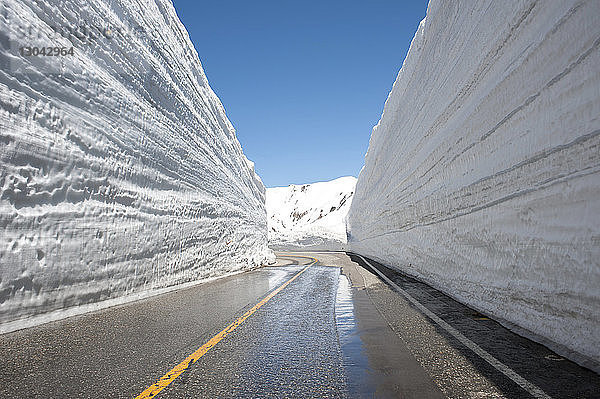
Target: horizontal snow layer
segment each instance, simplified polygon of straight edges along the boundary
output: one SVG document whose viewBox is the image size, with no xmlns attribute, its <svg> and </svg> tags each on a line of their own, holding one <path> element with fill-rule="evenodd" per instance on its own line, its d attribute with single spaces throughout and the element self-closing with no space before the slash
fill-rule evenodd
<svg viewBox="0 0 600 399">
<path fill-rule="evenodd" d="M 348 218 L 350 248 L 422 279 L 478 309 L 536 334 L 579 359 L 600 361 L 600 157 L 600 1 L 495 1 L 459 2 L 432 0 L 386 103 L 380 122 L 374 129 Z"/>
<path fill-rule="evenodd" d="M 351 176 L 347 176 L 329 181 L 302 185 L 291 185 L 287 187 L 281 187 L 267 188 L 266 199 L 270 247 L 276 249 L 303 250 L 313 249 L 328 250 L 342 250 L 346 243 L 346 216 L 351 204 L 357 179 Z"/>
<path fill-rule="evenodd" d="M 0 241 L 0 323 L 50 311 L 132 295 L 259 266 L 268 256 L 264 187 L 243 152 L 221 104 L 209 86 L 193 46 L 170 1 L 162 0 L 79 1 L 51 0 L 43 2 L 4 0 L 0 17 Z M 19 46 L 56 46 L 74 49 L 74 55 L 22 57 Z"/>
</svg>

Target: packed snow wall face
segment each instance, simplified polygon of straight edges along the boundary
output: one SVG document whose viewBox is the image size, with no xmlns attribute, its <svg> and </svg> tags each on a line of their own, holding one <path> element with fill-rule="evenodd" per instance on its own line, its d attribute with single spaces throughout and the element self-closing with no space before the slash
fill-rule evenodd
<svg viewBox="0 0 600 399">
<path fill-rule="evenodd" d="M 169 0 L 73 1 L 69 0 L 27 1 L 3 0 L 0 4 L 0 294 L 0 323 L 49 311 L 144 292 L 254 267 L 272 253 L 268 250 L 264 186 L 245 157 L 221 103 L 210 88 L 193 45 Z M 58 48 L 58 55 L 26 55 L 33 50 L 19 47 Z"/>
<path fill-rule="evenodd" d="M 554 347 L 579 359 L 600 359 L 600 107 L 600 1 L 494 1 L 460 2 L 432 0 L 387 100 L 381 120 L 374 129 L 348 217 L 349 247 L 355 251 L 412 274 L 470 305 L 558 344 Z"/>
</svg>

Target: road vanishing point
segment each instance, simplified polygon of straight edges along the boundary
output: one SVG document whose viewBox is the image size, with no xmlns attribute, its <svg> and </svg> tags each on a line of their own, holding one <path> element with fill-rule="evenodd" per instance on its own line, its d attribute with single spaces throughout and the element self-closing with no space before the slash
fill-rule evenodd
<svg viewBox="0 0 600 399">
<path fill-rule="evenodd" d="M 0 398 L 410 398 L 600 398 L 600 376 L 562 357 L 543 346 L 513 333 L 495 321 L 459 303 L 429 286 L 360 256 L 341 252 L 316 252 L 286 253 L 280 252 L 274 265 L 230 276 L 122 305 L 6 334 L 0 336 Z"/>
</svg>

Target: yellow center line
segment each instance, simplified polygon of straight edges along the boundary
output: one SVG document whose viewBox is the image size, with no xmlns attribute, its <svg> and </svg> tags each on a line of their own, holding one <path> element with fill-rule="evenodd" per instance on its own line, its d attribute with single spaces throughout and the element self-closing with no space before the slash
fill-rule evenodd
<svg viewBox="0 0 600 399">
<path fill-rule="evenodd" d="M 165 388 L 188 368 L 233 331 L 261 307 L 298 277 L 311 266 L 319 261 L 315 257 L 293 256 L 313 259 L 313 261 L 287 281 L 269 294 L 253 307 L 233 322 L 190 355 L 184 360 L 159 379 L 156 383 L 149 387 L 134 399 L 145 399 L 154 398 L 161 391 Z"/>
</svg>

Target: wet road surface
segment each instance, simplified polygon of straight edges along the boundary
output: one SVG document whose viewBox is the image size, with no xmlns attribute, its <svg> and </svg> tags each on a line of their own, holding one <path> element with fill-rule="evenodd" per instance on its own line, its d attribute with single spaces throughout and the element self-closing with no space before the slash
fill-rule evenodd
<svg viewBox="0 0 600 399">
<path fill-rule="evenodd" d="M 600 376 L 594 372 L 562 357 L 542 345 L 516 334 L 490 318 L 456 301 L 424 283 L 392 270 L 374 261 L 350 254 L 351 259 L 377 275 L 381 273 L 398 288 L 413 298 L 415 302 L 438 320 L 440 324 L 435 322 L 416 306 L 400 296 L 386 283 L 386 289 L 373 288 L 371 297 L 378 308 L 388 321 L 390 326 L 405 342 L 407 346 L 448 397 L 567 398 L 600 398 Z M 495 366 L 470 348 L 474 345 L 506 368 Z M 450 326 L 451 333 L 439 324 Z"/>
<path fill-rule="evenodd" d="M 153 387 L 161 386 L 156 398 L 265 397 L 269 398 L 342 397 L 467 398 L 523 397 L 586 398 L 598 397 L 600 382 L 598 375 L 554 354 L 546 348 L 521 337 L 431 288 L 375 263 L 341 253 L 281 253 L 274 265 L 131 303 L 0 336 L 0 398 L 52 398 L 75 397 L 133 398 Z M 538 389 L 533 395 L 477 355 L 378 275 L 374 268 L 466 337 Z M 193 363 L 183 360 L 196 353 Z M 173 372 L 184 361 L 178 374 Z"/>
</svg>

